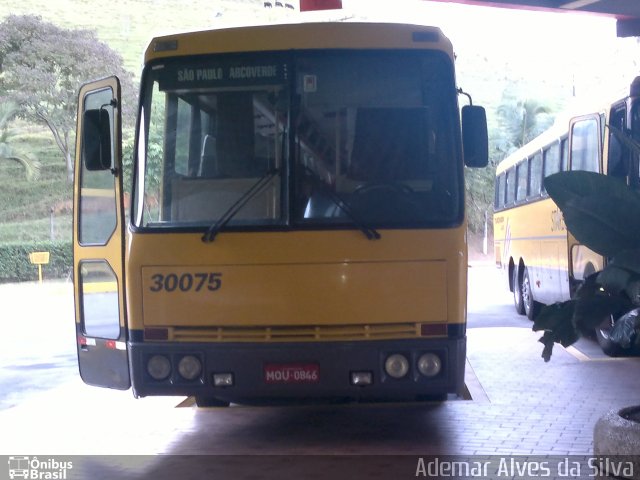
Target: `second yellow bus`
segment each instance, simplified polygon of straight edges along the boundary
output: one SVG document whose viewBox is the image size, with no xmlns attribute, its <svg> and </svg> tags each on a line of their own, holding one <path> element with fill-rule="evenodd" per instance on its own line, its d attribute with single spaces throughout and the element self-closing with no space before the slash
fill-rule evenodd
<svg viewBox="0 0 640 480">
<path fill-rule="evenodd" d="M 535 317 L 541 305 L 564 301 L 571 298 L 580 284 L 587 276 L 603 268 L 605 259 L 578 242 L 566 229 L 561 212 L 545 191 L 542 179 L 560 170 L 586 170 L 624 178 L 632 187 L 639 184 L 638 157 L 624 147 L 608 127 L 629 133 L 636 139 L 640 138 L 640 83 L 633 82 L 628 96 L 599 109 L 585 110 L 564 120 L 556 121 L 554 126 L 512 154 L 499 164 L 496 173 L 494 211 L 494 244 L 496 265 L 504 272 L 517 311 L 531 319 Z M 608 338 L 609 325 L 605 323 L 595 334 L 605 353 L 615 354 L 617 348 Z"/>
</svg>

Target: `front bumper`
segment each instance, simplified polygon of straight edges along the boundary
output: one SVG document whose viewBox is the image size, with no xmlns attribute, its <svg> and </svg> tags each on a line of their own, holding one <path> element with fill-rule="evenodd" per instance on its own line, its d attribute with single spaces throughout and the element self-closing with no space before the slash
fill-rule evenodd
<svg viewBox="0 0 640 480">
<path fill-rule="evenodd" d="M 451 393 L 461 395 L 464 388 L 464 372 L 466 356 L 466 337 L 457 338 L 301 343 L 191 343 L 175 344 L 130 342 L 129 347 L 134 394 L 138 396 L 165 395 L 180 395 L 215 398 L 219 400 L 238 403 L 252 403 L 266 401 L 324 399 L 363 400 L 396 400 L 445 395 Z M 268 382 L 265 365 L 312 365 L 317 367 L 318 378 L 312 381 Z M 384 364 L 390 354 L 403 354 L 409 361 L 409 372 L 399 380 L 386 374 Z M 178 373 L 177 364 L 185 355 L 193 355 L 203 363 L 202 373 L 195 380 L 186 380 Z M 427 352 L 435 353 L 440 357 L 442 369 L 435 377 L 427 377 L 419 373 L 417 366 L 418 357 Z M 149 375 L 146 365 L 153 355 L 165 355 L 173 365 L 166 379 L 156 380 Z M 214 387 L 213 374 L 230 373 L 233 379 L 233 386 Z M 353 372 L 371 372 L 372 383 L 368 385 L 352 385 Z"/>
</svg>

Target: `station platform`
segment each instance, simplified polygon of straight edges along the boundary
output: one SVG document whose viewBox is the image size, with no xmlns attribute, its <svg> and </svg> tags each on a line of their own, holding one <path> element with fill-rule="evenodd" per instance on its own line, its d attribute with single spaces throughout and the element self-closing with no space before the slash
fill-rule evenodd
<svg viewBox="0 0 640 480">
<path fill-rule="evenodd" d="M 267 478 L 416 478 L 416 458 L 453 456 L 459 459 L 496 459 L 508 456 L 556 459 L 586 457 L 593 454 L 593 428 L 598 419 L 611 410 L 640 403 L 640 357 L 608 358 L 587 338 L 566 349 L 556 345 L 551 362 L 545 363 L 540 356 L 543 348 L 527 320 L 517 319 L 508 298 L 501 305 L 475 308 L 474 298 L 470 298 L 466 382 L 468 395 L 441 402 L 249 407 L 233 405 L 227 408 L 197 408 L 188 399 L 176 397 L 134 399 L 130 391 L 115 391 L 85 386 L 77 376 L 50 390 L 28 397 L 23 403 L 0 411 L 0 455 L 71 458 L 77 467 L 66 478 L 112 479 Z M 504 326 L 506 315 L 514 315 L 513 326 Z M 6 478 L 4 469 L 0 464 L 0 479 Z"/>
<path fill-rule="evenodd" d="M 361 456 L 374 464 L 386 456 L 498 456 L 502 455 L 559 456 L 592 455 L 592 430 L 598 418 L 611 409 L 637 404 L 640 390 L 640 358 L 613 359 L 570 348 L 556 347 L 551 363 L 544 363 L 540 356 L 542 345 L 536 342 L 537 334 L 522 327 L 470 328 L 467 371 L 467 384 L 471 399 L 453 399 L 438 403 L 324 405 L 317 406 L 198 408 L 176 406 L 187 403 L 184 398 L 157 398 L 133 399 L 130 393 L 87 387 L 78 379 L 15 407 L 0 412 L 0 452 L 5 455 L 105 455 L 122 457 L 89 457 L 81 464 L 93 472 L 90 478 L 196 478 L 178 474 L 196 467 L 192 456 L 206 456 L 196 461 L 216 475 L 209 478 L 241 478 L 233 468 L 248 468 L 253 460 L 258 471 L 267 464 L 274 468 L 306 468 L 326 456 Z M 290 460 L 305 456 L 304 466 Z M 356 468 L 352 461 L 343 468 Z M 172 471 L 177 477 L 163 476 Z"/>
</svg>

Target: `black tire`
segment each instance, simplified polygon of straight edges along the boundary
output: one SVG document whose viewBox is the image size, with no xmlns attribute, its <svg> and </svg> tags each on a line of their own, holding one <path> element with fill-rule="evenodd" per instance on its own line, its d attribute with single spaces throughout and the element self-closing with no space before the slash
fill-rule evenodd
<svg viewBox="0 0 640 480">
<path fill-rule="evenodd" d="M 523 275 L 523 280 L 521 286 L 521 294 L 523 301 L 524 312 L 529 320 L 534 320 L 541 308 L 541 304 L 537 302 L 533 299 L 533 295 L 532 291 L 531 284 L 527 268 L 525 268 Z"/>
<path fill-rule="evenodd" d="M 195 400 L 197 406 L 201 408 L 206 407 L 227 407 L 231 404 L 229 402 L 220 400 L 214 397 L 195 396 Z"/>
<path fill-rule="evenodd" d="M 518 277 L 518 268 L 514 266 L 513 273 L 513 287 L 514 305 L 517 313 L 524 316 L 525 312 L 523 298 L 522 293 L 521 284 Z"/>
<path fill-rule="evenodd" d="M 613 316 L 608 316 L 595 331 L 596 339 L 602 350 L 607 355 L 613 357 L 620 356 L 623 352 L 622 347 L 618 344 L 611 341 L 609 334 L 612 328 L 613 328 L 614 320 Z"/>
</svg>

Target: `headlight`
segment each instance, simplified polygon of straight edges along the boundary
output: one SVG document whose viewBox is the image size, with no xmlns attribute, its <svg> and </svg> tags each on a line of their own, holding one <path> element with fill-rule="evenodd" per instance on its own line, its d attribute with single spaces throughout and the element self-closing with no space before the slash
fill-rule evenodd
<svg viewBox="0 0 640 480">
<path fill-rule="evenodd" d="M 427 377 L 431 377 L 436 376 L 440 372 L 442 367 L 442 363 L 440 359 L 437 354 L 431 353 L 426 353 L 419 357 L 417 365 L 419 372 L 423 375 Z"/>
<path fill-rule="evenodd" d="M 166 379 L 170 375 L 171 371 L 171 364 L 168 358 L 162 355 L 154 355 L 148 360 L 147 367 L 147 371 L 150 376 L 154 379 L 159 381 Z"/>
<path fill-rule="evenodd" d="M 392 354 L 386 359 L 385 364 L 385 370 L 388 375 L 394 378 L 398 379 L 404 377 L 408 373 L 409 369 L 409 363 L 407 359 L 404 355 L 398 354 Z"/>
<path fill-rule="evenodd" d="M 196 357 L 192 355 L 186 355 L 179 360 L 178 367 L 178 371 L 181 376 L 185 379 L 189 380 L 193 380 L 199 377 L 202 371 L 202 365 L 200 360 Z"/>
</svg>

